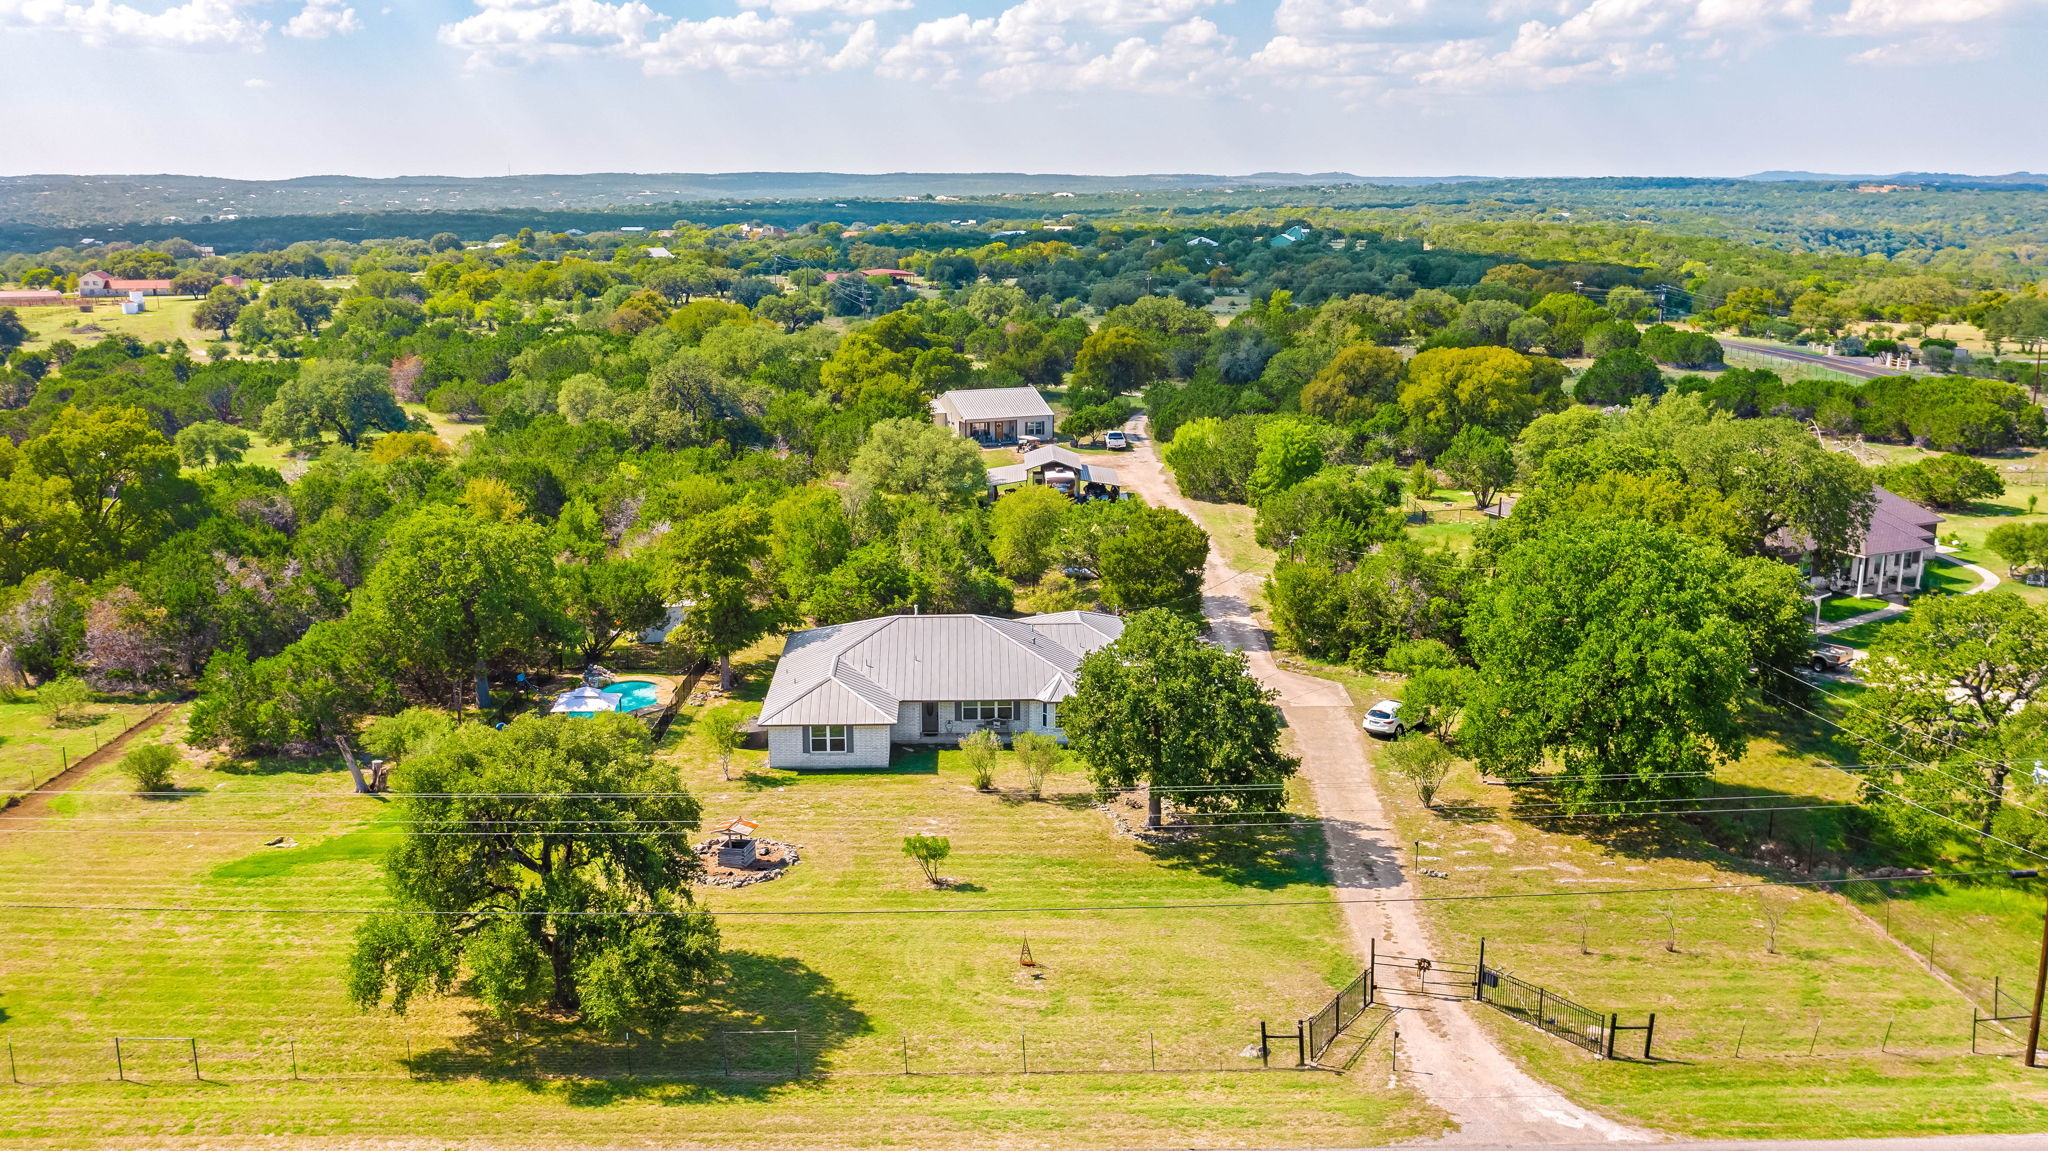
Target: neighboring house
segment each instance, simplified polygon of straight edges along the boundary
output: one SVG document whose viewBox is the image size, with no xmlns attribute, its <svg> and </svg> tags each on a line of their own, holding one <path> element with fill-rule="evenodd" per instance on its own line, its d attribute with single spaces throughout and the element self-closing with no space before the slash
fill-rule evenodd
<svg viewBox="0 0 2048 1151">
<path fill-rule="evenodd" d="M 1921 587 L 1927 563 L 1937 552 L 1938 525 L 1944 518 L 1879 486 L 1873 490 L 1877 498 L 1868 526 L 1852 552 L 1836 571 L 1823 576 L 1835 591 L 1853 591 L 1854 595 L 1899 593 Z"/>
<path fill-rule="evenodd" d="M 1902 593 L 1922 587 L 1926 566 L 1937 552 L 1938 526 L 1943 517 L 1883 488 L 1874 487 L 1876 502 L 1866 527 L 1854 541 L 1846 555 L 1830 569 L 1814 562 L 1810 541 L 1790 533 L 1778 532 L 1769 543 L 1781 554 L 1807 555 L 1811 570 L 1808 583 L 1818 592 L 1881 596 Z"/>
<path fill-rule="evenodd" d="M 948 391 L 932 402 L 934 422 L 963 438 L 969 438 L 988 446 L 1017 443 L 1021 437 L 1049 439 L 1054 432 L 1055 422 L 1052 411 L 1036 389 L 1029 387 L 968 389 Z"/>
<path fill-rule="evenodd" d="M 128 296 L 139 291 L 144 295 L 169 295 L 172 290 L 170 280 L 120 279 L 98 269 L 80 274 L 79 280 L 79 295 L 85 297 L 109 297 Z"/>
<path fill-rule="evenodd" d="M 1301 226 L 1297 225 L 1288 229 L 1270 241 L 1270 246 L 1274 248 L 1287 247 L 1299 242 L 1306 238 L 1308 234 L 1307 230 Z"/>
<path fill-rule="evenodd" d="M 1505 519 L 1511 516 L 1519 498 L 1518 496 L 1509 494 L 1502 494 L 1494 501 L 1482 509 L 1482 514 L 1487 517 L 1495 519 Z"/>
<path fill-rule="evenodd" d="M 665 642 L 670 634 L 681 624 L 686 616 L 690 602 L 665 603 L 666 616 L 663 621 L 642 630 L 639 636 L 641 643 L 656 644 Z"/>
<path fill-rule="evenodd" d="M 1076 611 L 1011 620 L 977 615 L 920 615 L 884 617 L 796 632 L 788 638 L 756 723 L 768 733 L 769 765 L 779 768 L 867 768 L 887 766 L 894 745 L 955 744 L 962 736 L 984 727 L 1006 737 L 1032 730 L 1064 741 L 1057 706 L 1072 693 L 1081 657 L 1121 636 L 1124 622 L 1113 615 Z"/>
<path fill-rule="evenodd" d="M 1046 446 L 1030 451 L 1016 464 L 988 469 L 987 478 L 991 498 L 997 496 L 1002 488 L 1033 484 L 1048 486 L 1077 499 L 1098 498 L 1116 498 L 1121 492 L 1120 475 L 1114 468 L 1090 462 L 1080 454 L 1059 446 Z"/>
</svg>

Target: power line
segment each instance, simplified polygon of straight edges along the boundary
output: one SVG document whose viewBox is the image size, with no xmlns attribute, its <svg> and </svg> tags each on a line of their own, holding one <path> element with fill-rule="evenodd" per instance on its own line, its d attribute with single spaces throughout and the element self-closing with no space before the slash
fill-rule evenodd
<svg viewBox="0 0 2048 1151">
<path fill-rule="evenodd" d="M 673 918 L 703 915 L 721 918 L 811 918 L 949 915 L 1063 914 L 1073 913 L 1234 910 L 1311 906 L 1479 902 L 1607 897 L 1617 895 L 1686 894 L 1767 888 L 1825 888 L 1854 883 L 1938 881 L 1942 879 L 2002 875 L 2014 878 L 2032 878 L 2034 873 L 2009 869 L 1927 872 L 1906 876 L 1764 881 L 1667 887 L 1604 888 L 1600 890 L 1427 896 L 1396 896 L 1299 900 L 1221 901 L 1190 903 L 1044 905 L 986 908 L 897 908 L 716 910 L 698 907 L 687 911 L 440 911 L 424 909 L 208 907 L 112 904 L 74 905 L 0 901 L 0 909 L 21 910 L 142 913 L 358 916 L 387 914 L 437 918 L 466 917 L 499 918 L 562 917 L 597 918 Z"/>
</svg>

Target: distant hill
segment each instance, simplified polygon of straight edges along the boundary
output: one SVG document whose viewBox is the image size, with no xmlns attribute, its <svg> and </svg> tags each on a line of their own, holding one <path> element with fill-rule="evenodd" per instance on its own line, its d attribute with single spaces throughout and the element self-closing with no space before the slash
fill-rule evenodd
<svg viewBox="0 0 2048 1151">
<path fill-rule="evenodd" d="M 735 173 L 605 173 L 487 177 L 411 176 L 388 178 L 318 175 L 276 180 L 242 180 L 186 175 L 29 175 L 0 177 L 0 222 L 61 228 L 118 224 L 183 224 L 247 218 L 373 212 L 466 211 L 514 209 L 639 211 L 672 204 L 726 201 L 887 199 L 1174 191 L 1361 185 L 1410 186 L 1463 181 L 1472 177 L 1399 177 L 1370 179 L 1346 172 L 1261 172 L 1242 175 L 1167 173 L 1105 176 L 1022 172 L 930 173 L 739 172 Z"/>
<path fill-rule="evenodd" d="M 2048 175 L 2028 172 L 2016 172 L 1999 175 L 1975 175 L 1950 173 L 1904 172 L 1885 174 L 1837 174 L 1796 171 L 1773 170 L 1740 177 L 1744 180 L 1758 182 L 1815 182 L 1824 183 L 1869 182 L 1896 184 L 1997 187 L 2048 187 Z"/>
</svg>

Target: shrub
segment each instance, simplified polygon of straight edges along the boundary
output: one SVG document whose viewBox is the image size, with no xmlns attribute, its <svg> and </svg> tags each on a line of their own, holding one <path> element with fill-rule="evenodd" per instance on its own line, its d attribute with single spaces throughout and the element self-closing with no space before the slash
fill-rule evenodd
<svg viewBox="0 0 2048 1151">
<path fill-rule="evenodd" d="M 66 723 L 78 716 L 93 701 L 93 693 L 88 685 L 78 677 L 67 676 L 45 683 L 37 692 L 37 703 L 53 725 Z"/>
<path fill-rule="evenodd" d="M 138 746 L 121 760 L 121 769 L 135 781 L 137 791 L 144 793 L 164 792 L 173 789 L 171 771 L 178 759 L 177 751 L 167 744 L 152 743 Z"/>
<path fill-rule="evenodd" d="M 1044 781 L 1056 765 L 1062 751 L 1054 737 L 1037 732 L 1024 732 L 1014 737 L 1013 746 L 1025 774 L 1027 794 L 1034 800 L 1042 797 Z"/>
<path fill-rule="evenodd" d="M 1388 767 L 1393 773 L 1409 779 L 1415 788 L 1418 799 L 1426 807 L 1431 807 L 1435 796 L 1453 764 L 1453 757 L 1443 744 L 1433 737 L 1411 733 L 1400 738 L 1384 750 Z"/>
<path fill-rule="evenodd" d="M 979 791 L 988 791 L 993 785 L 994 765 L 1001 748 L 1000 738 L 991 730 L 981 729 L 961 738 L 959 744 L 970 771 L 974 788 Z"/>
</svg>

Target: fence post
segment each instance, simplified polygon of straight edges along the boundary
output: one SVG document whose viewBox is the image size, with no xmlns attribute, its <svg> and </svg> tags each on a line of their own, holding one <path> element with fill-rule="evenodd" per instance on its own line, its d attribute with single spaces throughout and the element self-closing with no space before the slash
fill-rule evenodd
<svg viewBox="0 0 2048 1151">
<path fill-rule="evenodd" d="M 14 1051 L 10 1040 L 7 1044 L 10 1072 L 10 1080 L 15 1083 L 19 1084 L 18 1072 L 16 1067 Z"/>
<path fill-rule="evenodd" d="M 1971 1050 L 1972 1055 L 1978 1054 L 1978 1046 L 1977 1039 L 1979 1027 L 1979 1011 L 1973 1004 L 1972 1009 Z"/>
<path fill-rule="evenodd" d="M 1541 1029 L 1547 1029 L 1545 1025 L 1545 1005 L 1546 993 L 1544 988 L 1539 984 L 1538 989 L 1538 1000 L 1535 1023 Z"/>
<path fill-rule="evenodd" d="M 405 1035 L 406 1052 L 405 1063 L 407 1074 L 409 1080 L 415 1078 L 413 1063 L 411 1039 L 409 1029 Z"/>
<path fill-rule="evenodd" d="M 1610 1013 L 1608 1017 L 1604 1057 L 1610 1060 L 1614 1059 L 1615 1031 L 1618 1022 L 1618 1014 Z"/>
<path fill-rule="evenodd" d="M 1024 1074 L 1029 1074 L 1028 1058 L 1027 1029 L 1020 1028 L 1020 1067 Z"/>
<path fill-rule="evenodd" d="M 1733 1057 L 1739 1060 L 1743 1040 L 1746 1034 L 1746 1018 L 1741 1024 L 1738 1033 L 1738 1038 L 1736 1043 Z"/>
<path fill-rule="evenodd" d="M 114 1043 L 117 1060 L 117 1078 L 125 1082 L 125 1067 L 122 1059 L 121 1042 L 119 1037 L 115 1037 Z"/>
<path fill-rule="evenodd" d="M 1643 1052 L 1643 1057 L 1646 1061 L 1650 1059 L 1656 1020 L 1656 1012 L 1650 1012 L 1645 1029 L 1645 1038 Z"/>
<path fill-rule="evenodd" d="M 1269 1040 L 1266 1022 L 1262 1019 L 1260 1023 L 1260 1042 L 1259 1046 L 1262 1068 L 1269 1068 Z"/>
<path fill-rule="evenodd" d="M 291 1071 L 291 1079 L 295 1081 L 299 1078 L 296 1057 L 296 1037 L 294 1036 L 289 1039 Z"/>
<path fill-rule="evenodd" d="M 1483 1000 L 1483 987 L 1486 968 L 1485 962 L 1486 942 L 1485 937 L 1480 937 L 1478 947 L 1478 959 L 1475 972 L 1474 987 L 1474 1000 Z"/>
<path fill-rule="evenodd" d="M 188 1042 L 190 1046 L 190 1054 L 195 1080 L 201 1080 L 202 1077 L 197 1056 L 196 1037 L 188 1037 Z"/>
<path fill-rule="evenodd" d="M 909 1032 L 906 1030 L 902 1035 L 902 1052 L 903 1072 L 906 1076 L 910 1074 L 907 1041 Z"/>
<path fill-rule="evenodd" d="M 1880 1052 L 1884 1053 L 1887 1047 L 1889 1037 L 1896 1019 L 1896 1012 L 1889 1019 L 1883 1036 L 1880 1045 Z M 1974 1038 L 1975 1028 L 1973 1023 L 1973 1043 L 1974 1045 Z"/>
<path fill-rule="evenodd" d="M 1158 1071 L 1157 1062 L 1156 1035 L 1153 1031 L 1148 1030 L 1148 1044 L 1150 1051 L 1150 1058 L 1151 1070 Z"/>
<path fill-rule="evenodd" d="M 1815 1027 L 1810 1040 L 1809 1049 L 1809 1056 L 1813 1055 L 1817 1047 L 1818 1036 L 1821 1029 L 1823 1016 L 1817 1012 Z"/>
<path fill-rule="evenodd" d="M 1309 1065 L 1306 1056 L 1306 1043 L 1307 1029 L 1305 1020 L 1297 1020 L 1297 1029 L 1296 1033 L 1297 1045 L 1297 1067 Z"/>
<path fill-rule="evenodd" d="M 798 1028 L 792 1031 L 798 1077 L 804 1077 L 807 1073 L 803 1049 L 801 1043 L 801 1030 Z"/>
</svg>

